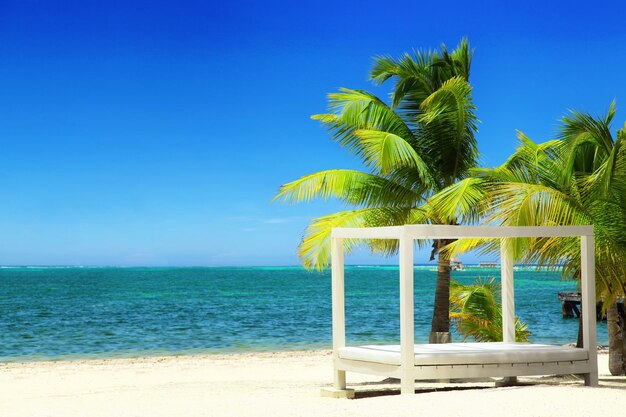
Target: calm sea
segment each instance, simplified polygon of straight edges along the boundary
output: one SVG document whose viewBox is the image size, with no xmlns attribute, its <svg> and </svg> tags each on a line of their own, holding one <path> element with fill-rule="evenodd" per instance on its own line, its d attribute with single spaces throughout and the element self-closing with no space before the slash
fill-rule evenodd
<svg viewBox="0 0 626 417">
<path fill-rule="evenodd" d="M 309 272 L 297 267 L 211 268 L 28 268 L 0 268 L 0 361 L 16 361 L 84 357 L 116 357 L 121 356 L 303 349 L 331 347 L 331 308 L 330 273 Z M 346 267 L 346 302 L 347 338 L 350 343 L 371 343 L 394 342 L 399 340 L 399 300 L 397 267 Z M 515 275 L 517 316 L 528 323 L 532 341 L 562 344 L 576 341 L 577 320 L 562 318 L 557 292 L 576 289 L 574 283 L 560 281 L 558 272 L 519 270 Z M 416 341 L 426 342 L 430 324 L 436 275 L 431 267 L 415 267 L 415 303 Z M 499 269 L 468 268 L 464 271 L 453 271 L 453 278 L 470 283 L 477 277 L 498 276 Z M 598 323 L 598 342 L 606 344 L 606 324 Z"/>
</svg>

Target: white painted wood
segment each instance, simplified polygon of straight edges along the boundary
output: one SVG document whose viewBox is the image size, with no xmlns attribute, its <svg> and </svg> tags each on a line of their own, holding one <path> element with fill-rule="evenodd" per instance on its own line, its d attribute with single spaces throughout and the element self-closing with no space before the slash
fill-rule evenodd
<svg viewBox="0 0 626 417">
<path fill-rule="evenodd" d="M 558 362 L 534 363 L 535 364 L 523 363 L 519 363 L 496 365 L 487 364 L 483 365 L 428 366 L 418 367 L 415 368 L 415 380 L 422 380 L 464 378 L 503 377 L 514 377 L 528 375 L 559 375 L 578 374 L 587 372 L 589 368 L 589 364 L 585 361 L 567 362 L 568 363 Z"/>
<path fill-rule="evenodd" d="M 364 374 L 381 376 L 384 377 L 391 377 L 400 379 L 402 375 L 400 366 L 369 361 L 362 361 L 346 359 L 341 358 L 337 363 L 337 367 L 342 370 Z"/>
<path fill-rule="evenodd" d="M 567 346 L 559 346 L 543 344 L 525 343 L 491 342 L 455 342 L 457 343 L 434 344 L 414 344 L 414 366 L 431 366 L 481 364 L 500 364 L 538 362 L 576 361 L 589 360 L 588 350 Z M 366 345 L 364 346 L 351 346 L 343 348 L 339 351 L 339 358 L 352 360 L 382 363 L 399 366 L 401 365 L 401 352 L 400 345 Z"/>
<path fill-rule="evenodd" d="M 404 232 L 412 239 L 445 239 L 468 238 L 495 238 L 518 237 L 538 237 L 553 236 L 557 237 L 588 236 L 594 235 L 592 226 L 461 226 L 439 225 L 407 225 L 398 226 L 363 228 L 333 228 L 332 237 L 341 238 L 384 239 L 399 239 Z"/>
<path fill-rule="evenodd" d="M 333 348 L 333 355 L 336 362 L 339 350 L 346 346 L 345 330 L 345 307 L 344 274 L 344 244 L 343 239 L 331 238 L 331 255 L 332 295 L 332 326 Z M 340 390 L 346 388 L 346 378 L 345 371 L 339 370 L 335 366 L 334 375 L 334 382 L 333 387 Z"/>
<path fill-rule="evenodd" d="M 433 239 L 482 238 L 532 237 L 554 236 L 559 237 L 589 235 L 593 234 L 593 230 L 591 226 L 461 226 L 439 225 L 405 225 L 406 231 L 413 239 Z"/>
<path fill-rule="evenodd" d="M 583 347 L 589 351 L 589 361 L 593 365 L 589 373 L 585 373 L 585 384 L 589 386 L 598 386 L 597 359 L 596 332 L 596 306 L 595 283 L 595 249 L 593 236 L 581 236 L 581 289 L 582 307 L 583 329 Z"/>
<path fill-rule="evenodd" d="M 567 374 L 584 374 L 586 385 L 597 385 L 598 380 L 597 367 L 595 307 L 595 270 L 593 226 L 542 227 L 449 226 L 433 225 L 408 225 L 380 228 L 339 228 L 333 230 L 331 242 L 332 270 L 332 306 L 335 389 L 345 389 L 345 371 L 369 373 L 401 378 L 401 393 L 414 393 L 414 379 L 439 379 L 485 377 L 514 377 L 524 375 Z M 584 341 L 583 358 L 567 358 L 569 354 L 551 358 L 549 362 L 524 362 L 515 356 L 510 363 L 490 364 L 488 356 L 481 362 L 441 365 L 415 365 L 414 346 L 414 335 L 413 240 L 435 238 L 499 238 L 506 242 L 508 238 L 521 237 L 544 237 L 549 236 L 581 236 L 581 277 Z M 345 318 L 343 238 L 382 239 L 399 239 L 400 277 L 400 356 L 399 365 L 370 360 L 360 360 L 339 358 L 339 350 L 345 347 Z M 504 341 L 514 341 L 514 321 L 513 254 L 508 244 L 503 244 L 501 251 L 502 259 L 503 313 Z"/>
<path fill-rule="evenodd" d="M 563 362 L 548 362 L 497 364 L 446 365 L 432 366 L 416 366 L 413 371 L 413 379 L 418 380 L 448 379 L 455 378 L 512 377 L 530 375 L 557 375 L 584 374 L 589 372 L 591 366 L 589 361 L 567 361 Z M 345 359 L 341 359 L 338 364 L 339 369 L 357 373 L 387 377 L 401 378 L 402 374 L 400 366 L 370 362 Z"/>
<path fill-rule="evenodd" d="M 413 246 L 413 240 L 403 236 L 400 240 L 399 244 L 400 296 L 400 346 L 401 368 L 402 372 L 401 381 L 401 394 L 413 394 L 415 391 L 415 386 L 413 374 L 414 362 L 414 287 Z"/>
<path fill-rule="evenodd" d="M 513 248 L 514 240 L 510 238 L 508 239 L 502 239 L 500 248 L 501 256 L 501 272 L 502 310 L 503 338 L 503 342 L 515 342 L 515 313 L 514 290 L 514 255 Z"/>
</svg>

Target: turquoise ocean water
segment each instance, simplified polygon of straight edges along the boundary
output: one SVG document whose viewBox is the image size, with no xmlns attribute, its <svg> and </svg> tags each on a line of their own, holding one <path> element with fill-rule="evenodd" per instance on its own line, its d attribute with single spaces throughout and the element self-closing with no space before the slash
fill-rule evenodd
<svg viewBox="0 0 626 417">
<path fill-rule="evenodd" d="M 304 349 L 331 346 L 331 306 L 330 273 L 309 272 L 297 267 L 206 268 L 49 268 L 0 268 L 0 361 L 16 361 L 86 357 L 117 357 L 121 356 Z M 346 267 L 346 313 L 348 342 L 359 343 L 397 342 L 399 338 L 399 296 L 397 267 Z M 576 289 L 574 283 L 560 281 L 558 272 L 518 270 L 515 276 L 516 305 L 518 316 L 528 323 L 532 341 L 562 344 L 576 341 L 577 320 L 562 318 L 557 292 Z M 429 267 L 415 267 L 415 341 L 426 342 L 430 324 L 436 273 Z M 470 283 L 477 277 L 499 276 L 499 269 L 468 268 L 464 271 L 453 271 L 453 278 Z M 598 343 L 607 344 L 606 323 L 598 323 Z"/>
</svg>

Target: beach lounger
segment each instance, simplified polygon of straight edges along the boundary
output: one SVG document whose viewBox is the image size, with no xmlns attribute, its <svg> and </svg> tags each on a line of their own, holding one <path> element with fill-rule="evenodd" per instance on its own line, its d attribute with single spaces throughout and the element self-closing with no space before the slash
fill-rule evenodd
<svg viewBox="0 0 626 417">
<path fill-rule="evenodd" d="M 415 393 L 415 380 L 433 379 L 497 377 L 513 377 L 527 375 L 584 374 L 586 385 L 597 386 L 596 314 L 584 314 L 583 319 L 583 348 L 515 342 L 515 323 L 513 257 L 511 252 L 507 250 L 506 239 L 518 237 L 566 237 L 579 236 L 581 244 L 581 286 L 583 311 L 595 311 L 595 274 L 593 226 L 543 227 L 408 225 L 375 228 L 334 228 L 332 234 L 332 300 L 334 380 L 333 389 L 328 390 L 333 396 L 352 395 L 352 390 L 347 390 L 345 376 L 347 371 L 397 378 L 401 379 L 401 394 Z M 414 344 L 413 250 L 415 239 L 455 239 L 459 238 L 492 238 L 501 240 L 501 278 L 503 310 L 503 342 L 487 343 Z M 400 344 L 388 345 L 346 346 L 345 328 L 344 269 L 343 239 L 399 239 L 400 285 Z"/>
</svg>

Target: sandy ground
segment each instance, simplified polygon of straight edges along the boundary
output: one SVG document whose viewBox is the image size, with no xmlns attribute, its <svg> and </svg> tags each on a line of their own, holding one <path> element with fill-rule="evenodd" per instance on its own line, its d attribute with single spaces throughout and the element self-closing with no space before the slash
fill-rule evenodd
<svg viewBox="0 0 626 417">
<path fill-rule="evenodd" d="M 320 388 L 329 387 L 332 375 L 331 356 L 329 351 L 294 352 L 140 358 L 132 359 L 94 360 L 0 364 L 0 417 L 34 416 L 38 417 L 55 416 L 151 416 L 270 416 L 274 417 L 291 416 L 499 416 L 609 416 L 621 414 L 626 403 L 626 379 L 608 376 L 607 354 L 599 354 L 600 388 L 587 388 L 575 377 L 523 378 L 532 385 L 496 389 L 491 381 L 452 384 L 418 384 L 419 394 L 412 396 L 388 395 L 398 392 L 397 385 L 384 383 L 377 377 L 348 373 L 348 384 L 357 390 L 361 397 L 354 400 L 321 398 Z"/>
</svg>

